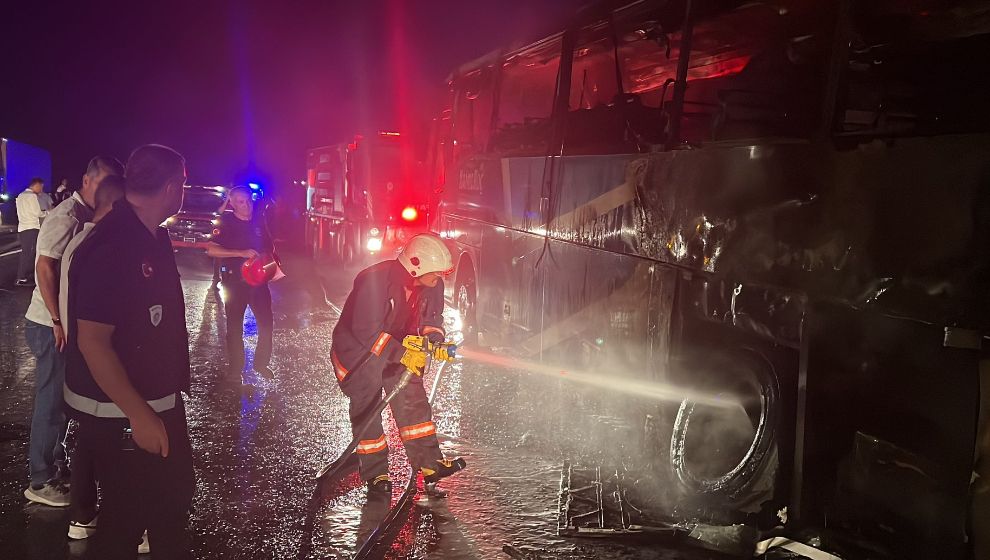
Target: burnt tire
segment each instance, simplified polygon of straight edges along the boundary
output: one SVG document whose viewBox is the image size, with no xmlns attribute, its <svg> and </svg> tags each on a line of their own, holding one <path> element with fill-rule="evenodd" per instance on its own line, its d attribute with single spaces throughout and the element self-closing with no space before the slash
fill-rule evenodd
<svg viewBox="0 0 990 560">
<path fill-rule="evenodd" d="M 774 480 L 777 468 L 777 437 L 782 405 L 777 375 L 771 361 L 754 349 L 736 348 L 697 355 L 684 363 L 686 375 L 695 377 L 688 385 L 695 393 L 681 400 L 674 416 L 669 446 L 669 466 L 672 478 L 678 486 L 682 495 L 705 506 L 750 513 L 758 512 L 761 504 L 772 499 Z"/>
</svg>

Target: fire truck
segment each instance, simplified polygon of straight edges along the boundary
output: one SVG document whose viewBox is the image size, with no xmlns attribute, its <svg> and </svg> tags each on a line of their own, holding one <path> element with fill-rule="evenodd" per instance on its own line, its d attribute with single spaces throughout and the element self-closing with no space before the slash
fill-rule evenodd
<svg viewBox="0 0 990 560">
<path fill-rule="evenodd" d="M 357 135 L 349 142 L 308 149 L 306 161 L 306 244 L 315 258 L 327 258 L 346 264 L 358 264 L 374 258 L 391 256 L 411 236 L 426 230 L 429 211 L 429 197 L 419 176 L 420 167 L 413 157 L 404 138 L 398 132 L 379 132 L 368 136 Z"/>
</svg>

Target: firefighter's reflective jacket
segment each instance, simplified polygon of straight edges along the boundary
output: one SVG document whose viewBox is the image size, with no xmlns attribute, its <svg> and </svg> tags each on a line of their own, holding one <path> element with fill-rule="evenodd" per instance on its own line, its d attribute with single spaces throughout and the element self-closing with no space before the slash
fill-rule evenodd
<svg viewBox="0 0 990 560">
<path fill-rule="evenodd" d="M 405 336 L 412 334 L 426 335 L 438 342 L 444 339 L 442 311 L 444 306 L 442 281 L 432 288 L 424 286 L 412 288 L 412 278 L 397 260 L 389 260 L 370 266 L 358 274 L 333 332 L 331 357 L 338 381 L 342 382 L 369 352 L 389 362 L 398 362 L 404 352 L 402 341 Z"/>
</svg>

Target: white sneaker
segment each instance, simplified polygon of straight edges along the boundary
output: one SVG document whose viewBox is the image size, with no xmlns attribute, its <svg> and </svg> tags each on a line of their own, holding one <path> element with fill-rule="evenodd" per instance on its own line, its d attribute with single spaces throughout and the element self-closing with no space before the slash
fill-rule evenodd
<svg viewBox="0 0 990 560">
<path fill-rule="evenodd" d="M 30 486 L 24 491 L 24 496 L 30 501 L 53 507 L 66 507 L 70 505 L 70 500 L 68 491 L 64 487 L 46 482 L 40 489 L 35 489 Z"/>
<path fill-rule="evenodd" d="M 142 542 L 138 545 L 137 554 L 146 554 L 150 553 L 150 546 L 148 538 L 148 534 L 146 530 L 142 537 Z"/>
<path fill-rule="evenodd" d="M 70 520 L 68 531 L 68 538 L 76 540 L 85 539 L 93 535 L 96 532 L 98 516 L 94 516 L 92 520 L 87 523 Z"/>
</svg>

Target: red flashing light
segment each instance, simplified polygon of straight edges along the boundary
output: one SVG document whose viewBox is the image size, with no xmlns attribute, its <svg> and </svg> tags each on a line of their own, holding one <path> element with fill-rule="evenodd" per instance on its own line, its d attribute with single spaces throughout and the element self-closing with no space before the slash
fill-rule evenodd
<svg viewBox="0 0 990 560">
<path fill-rule="evenodd" d="M 404 208 L 401 213 L 402 218 L 407 221 L 414 221 L 418 216 L 418 211 L 413 207 L 409 206 Z"/>
</svg>

